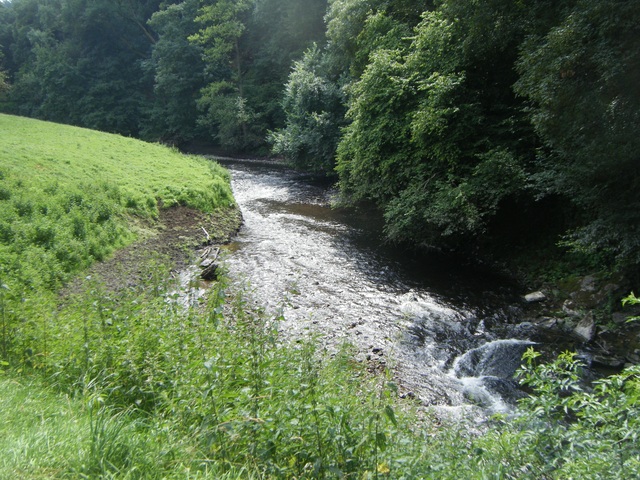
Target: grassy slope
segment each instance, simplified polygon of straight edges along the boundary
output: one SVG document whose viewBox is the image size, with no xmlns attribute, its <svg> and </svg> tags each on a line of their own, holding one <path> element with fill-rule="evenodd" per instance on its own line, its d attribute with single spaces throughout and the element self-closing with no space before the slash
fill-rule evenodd
<svg viewBox="0 0 640 480">
<path fill-rule="evenodd" d="M 0 147 L 0 163 L 9 175 L 24 180 L 32 189 L 56 183 L 62 187 L 107 184 L 116 186 L 122 190 L 125 202 L 138 213 L 156 211 L 155 203 L 148 205 L 152 200 L 162 199 L 168 206 L 180 201 L 188 205 L 207 210 L 233 202 L 226 174 L 222 169 L 211 170 L 210 164 L 195 157 L 186 156 L 164 146 L 142 142 L 138 140 L 76 127 L 67 126 L 14 116 L 0 115 L 0 129 L 2 136 Z"/>
<path fill-rule="evenodd" d="M 24 287 L 54 290 L 75 273 L 110 254 L 112 250 L 131 242 L 134 238 L 130 220 L 133 216 L 148 219 L 157 218 L 159 204 L 165 207 L 182 204 L 207 212 L 232 205 L 233 199 L 226 171 L 212 163 L 184 155 L 165 147 L 105 133 L 6 115 L 0 115 L 0 252 L 0 280 L 14 289 Z"/>
</svg>

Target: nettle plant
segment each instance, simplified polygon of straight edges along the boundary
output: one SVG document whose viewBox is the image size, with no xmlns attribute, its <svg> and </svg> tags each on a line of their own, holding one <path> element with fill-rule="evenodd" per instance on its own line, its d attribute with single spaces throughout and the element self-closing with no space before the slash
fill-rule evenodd
<svg viewBox="0 0 640 480">
<path fill-rule="evenodd" d="M 521 416 L 518 420 L 523 427 L 520 447 L 524 458 L 529 458 L 527 469 L 540 478 L 578 478 L 582 476 L 592 478 L 630 478 L 636 475 L 640 464 L 640 450 L 637 445 L 640 428 L 640 366 L 632 366 L 617 374 L 596 381 L 590 386 L 585 385 L 581 373 L 583 365 L 574 352 L 564 352 L 552 363 L 535 365 L 540 353 L 530 349 L 523 356 L 525 362 L 519 373 L 523 384 L 533 389 L 534 394 L 520 401 Z"/>
</svg>

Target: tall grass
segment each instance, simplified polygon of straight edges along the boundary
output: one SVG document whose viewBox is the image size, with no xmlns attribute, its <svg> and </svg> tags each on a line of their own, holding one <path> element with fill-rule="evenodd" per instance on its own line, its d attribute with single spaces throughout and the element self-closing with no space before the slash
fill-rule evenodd
<svg viewBox="0 0 640 480">
<path fill-rule="evenodd" d="M 83 455 L 66 466 L 68 472 L 94 478 L 104 475 L 131 478 L 160 478 L 187 469 L 201 476 L 239 478 L 359 478 L 391 472 L 400 462 L 395 440 L 400 428 L 394 412 L 393 387 L 380 384 L 354 363 L 347 351 L 333 359 L 322 358 L 309 341 L 290 347 L 280 346 L 275 328 L 279 320 L 252 306 L 239 294 L 229 303 L 229 292 L 223 280 L 211 292 L 207 305 L 186 309 L 175 297 L 173 284 L 166 278 L 161 289 L 139 290 L 114 298 L 98 284 L 61 310 L 46 331 L 48 352 L 37 359 L 37 367 L 58 391 L 84 402 L 84 432 L 79 448 Z"/>
<path fill-rule="evenodd" d="M 331 359 L 315 349 L 313 339 L 286 346 L 279 342 L 277 328 L 280 318 L 266 313 L 241 293 L 230 290 L 223 277 L 209 292 L 207 299 L 187 306 L 177 298 L 170 278 L 158 276 L 153 288 L 133 290 L 115 297 L 97 283 L 59 310 L 46 329 L 32 333 L 41 342 L 47 341 L 47 351 L 33 360 L 33 368 L 43 374 L 47 388 L 33 376 L 18 376 L 13 371 L 0 380 L 0 478 L 128 478 L 297 479 L 326 478 L 347 479 L 632 478 L 639 465 L 637 400 L 640 391 L 637 368 L 602 384 L 593 393 L 581 392 L 575 373 L 579 367 L 566 355 L 557 365 L 534 367 L 530 360 L 522 374 L 539 395 L 528 399 L 518 420 L 500 418 L 468 432 L 464 424 L 450 425 L 416 414 L 411 403 L 397 397 L 397 388 L 388 376 L 371 376 L 362 365 L 354 362 L 348 347 Z"/>
</svg>

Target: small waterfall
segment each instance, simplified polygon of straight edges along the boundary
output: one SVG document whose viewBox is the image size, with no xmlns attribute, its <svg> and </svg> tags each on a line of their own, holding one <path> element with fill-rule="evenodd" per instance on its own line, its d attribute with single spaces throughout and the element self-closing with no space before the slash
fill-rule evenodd
<svg viewBox="0 0 640 480">
<path fill-rule="evenodd" d="M 509 339 L 502 339 L 488 342 L 479 347 L 472 349 L 455 359 L 451 373 L 459 380 L 464 394 L 468 399 L 481 405 L 492 413 L 505 413 L 511 409 L 509 404 L 523 396 L 513 376 L 521 364 L 521 359 L 526 349 L 536 343 L 527 340 Z"/>
</svg>

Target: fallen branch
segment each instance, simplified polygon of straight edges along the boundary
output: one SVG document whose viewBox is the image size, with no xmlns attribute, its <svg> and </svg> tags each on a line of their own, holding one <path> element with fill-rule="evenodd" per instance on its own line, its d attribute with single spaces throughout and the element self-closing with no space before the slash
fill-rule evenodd
<svg viewBox="0 0 640 480">
<path fill-rule="evenodd" d="M 211 240 L 211 238 L 209 234 L 205 228 L 203 227 L 201 227 L 206 236 L 207 242 L 210 242 Z"/>
</svg>

